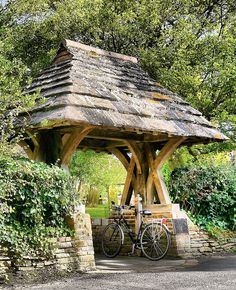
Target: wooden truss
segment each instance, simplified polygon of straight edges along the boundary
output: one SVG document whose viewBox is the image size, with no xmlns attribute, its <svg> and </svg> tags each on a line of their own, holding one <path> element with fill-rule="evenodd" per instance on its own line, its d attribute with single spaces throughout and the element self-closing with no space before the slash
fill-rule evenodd
<svg viewBox="0 0 236 290">
<path fill-rule="evenodd" d="M 130 143 L 126 142 L 129 149 L 132 155 L 129 160 L 127 154 L 122 153 L 118 148 L 110 150 L 121 162 L 127 170 L 127 174 L 123 192 L 121 200 L 121 204 L 129 204 L 133 190 L 136 196 L 139 192 L 143 199 L 143 203 L 147 205 L 152 204 L 154 200 L 158 200 L 162 204 L 171 204 L 170 198 L 165 184 L 163 178 L 161 171 L 162 167 L 165 162 L 175 150 L 186 138 L 182 137 L 175 137 L 177 138 L 172 138 L 168 141 L 166 143 L 157 155 L 151 144 L 147 143 L 137 144 L 129 142 Z"/>
<path fill-rule="evenodd" d="M 90 126 L 73 129 L 67 132 L 56 130 L 39 131 L 36 135 L 31 134 L 23 141 L 19 144 L 24 148 L 30 159 L 42 161 L 49 163 L 58 164 L 65 169 L 67 169 L 74 151 L 82 146 L 84 150 L 95 147 L 103 151 L 111 153 L 117 157 L 126 169 L 127 173 L 121 200 L 121 204 L 129 204 L 133 193 L 136 197 L 138 193 L 142 196 L 143 204 L 150 205 L 156 201 L 162 204 L 171 204 L 170 198 L 161 172 L 162 167 L 164 163 L 181 143 L 187 139 L 184 137 L 172 137 L 167 139 L 163 142 L 158 154 L 153 142 L 154 140 L 145 136 L 144 141 L 133 138 L 122 138 L 122 136 L 114 137 L 108 136 L 91 135 L 95 127 Z M 104 137 L 107 141 L 104 143 Z M 151 142 L 146 140 L 151 140 Z"/>
</svg>

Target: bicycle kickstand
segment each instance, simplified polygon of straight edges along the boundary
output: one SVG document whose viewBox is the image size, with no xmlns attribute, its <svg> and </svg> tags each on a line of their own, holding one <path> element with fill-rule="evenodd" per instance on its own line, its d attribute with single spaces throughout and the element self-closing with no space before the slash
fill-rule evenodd
<svg viewBox="0 0 236 290">
<path fill-rule="evenodd" d="M 128 253 L 128 256 L 132 256 L 134 254 L 135 244 L 132 244 L 132 251 Z"/>
</svg>

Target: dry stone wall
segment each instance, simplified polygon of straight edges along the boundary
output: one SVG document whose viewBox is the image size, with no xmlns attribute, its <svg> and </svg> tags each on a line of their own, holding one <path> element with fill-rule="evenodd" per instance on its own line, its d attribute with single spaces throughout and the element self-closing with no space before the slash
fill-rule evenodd
<svg viewBox="0 0 236 290">
<path fill-rule="evenodd" d="M 16 261 L 11 257 L 7 248 L 0 247 L 0 276 L 2 282 L 9 276 L 15 275 L 22 276 L 22 275 L 35 276 L 35 280 L 37 280 L 37 276 L 36 272 L 40 274 L 40 269 L 48 274 L 63 274 L 67 272 L 76 271 L 82 272 L 86 271 L 95 270 L 95 263 L 90 216 L 86 214 L 84 215 L 78 215 L 74 220 L 75 237 L 61 237 L 57 239 L 53 239 L 54 248 L 52 256 L 49 260 L 41 257 L 36 258 L 34 257 L 23 257 L 20 261 Z"/>
<path fill-rule="evenodd" d="M 234 237 L 226 239 L 219 239 L 217 240 L 213 238 L 206 232 L 202 230 L 201 230 L 196 226 L 190 225 L 190 252 L 191 256 L 193 256 L 197 257 L 203 255 L 211 255 L 209 254 L 228 252 L 236 249 L 236 237 Z"/>
</svg>

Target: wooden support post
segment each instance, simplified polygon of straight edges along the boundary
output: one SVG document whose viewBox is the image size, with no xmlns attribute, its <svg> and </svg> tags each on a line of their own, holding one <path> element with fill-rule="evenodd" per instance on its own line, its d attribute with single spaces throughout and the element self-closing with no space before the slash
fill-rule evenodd
<svg viewBox="0 0 236 290">
<path fill-rule="evenodd" d="M 161 204 L 169 204 L 171 203 L 168 191 L 165 184 L 163 180 L 163 175 L 162 177 L 161 169 L 164 163 L 174 151 L 186 138 L 184 137 L 180 137 L 176 138 L 173 138 L 168 141 L 160 151 L 155 160 L 153 157 L 154 153 L 152 148 L 147 143 L 145 146 L 146 156 L 148 160 L 150 171 L 147 182 L 147 204 L 149 204 L 153 203 L 153 193 L 152 184 L 154 183 L 158 196 L 159 200 Z"/>
</svg>

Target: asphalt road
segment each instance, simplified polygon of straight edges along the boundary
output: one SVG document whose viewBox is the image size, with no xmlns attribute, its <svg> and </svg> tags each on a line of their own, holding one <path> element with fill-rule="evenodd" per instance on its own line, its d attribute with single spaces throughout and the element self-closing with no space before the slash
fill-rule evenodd
<svg viewBox="0 0 236 290">
<path fill-rule="evenodd" d="M 165 260 L 154 262 L 148 260 L 144 258 L 134 257 L 120 257 L 112 260 L 101 257 L 97 257 L 97 271 L 93 273 L 81 274 L 77 274 L 73 277 L 54 282 L 38 285 L 30 285 L 10 287 L 11 289 L 18 290 L 71 290 L 78 289 L 83 290 L 92 289 L 113 290 L 146 289 L 185 289 L 183 290 L 192 289 L 210 289 L 215 290 L 228 289 L 236 290 L 236 255 L 227 255 L 227 256 L 207 258 L 199 261 L 195 260 Z"/>
</svg>

